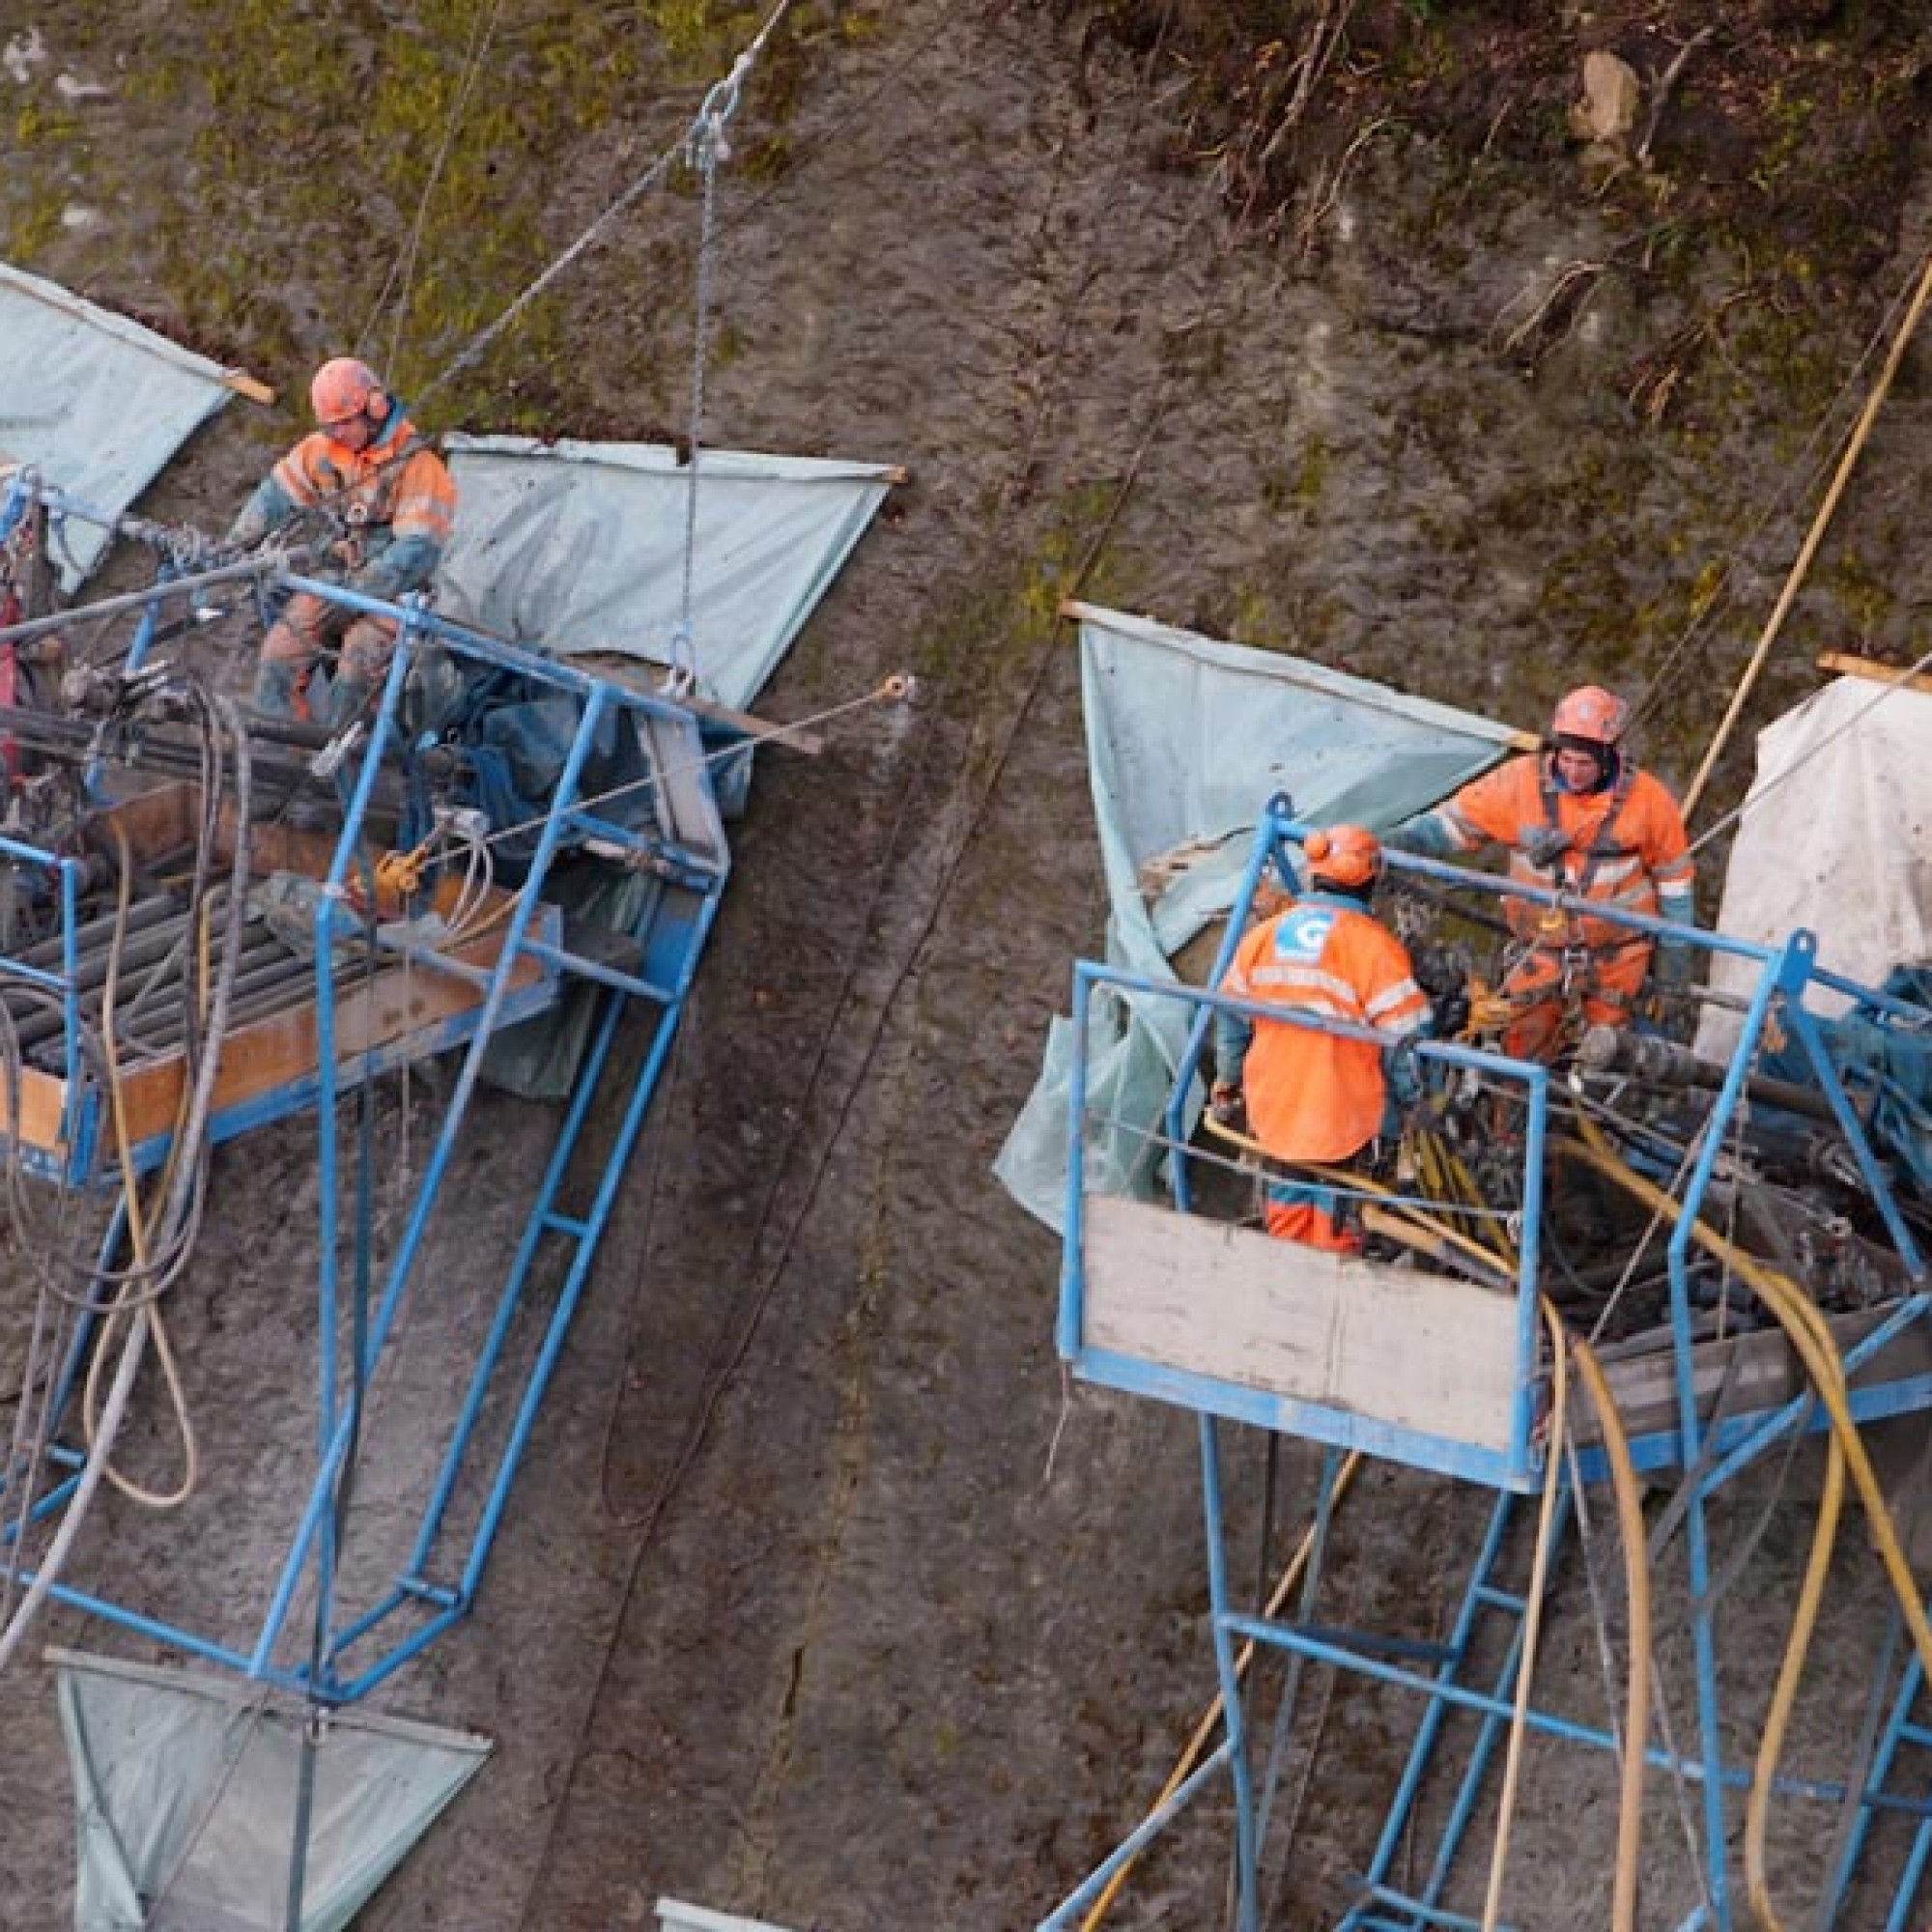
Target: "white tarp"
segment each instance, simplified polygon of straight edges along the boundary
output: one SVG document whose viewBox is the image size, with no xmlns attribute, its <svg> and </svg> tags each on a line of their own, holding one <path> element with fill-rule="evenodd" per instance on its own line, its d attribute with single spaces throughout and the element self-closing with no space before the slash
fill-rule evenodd
<svg viewBox="0 0 1932 1932">
<path fill-rule="evenodd" d="M 1892 965 L 1932 959 L 1932 696 L 1861 677 L 1842 677 L 1819 690 L 1758 734 L 1756 774 L 1742 810 L 1726 871 L 1718 929 L 1730 936 L 1776 947 L 1801 926 L 1816 934 L 1819 963 L 1861 984 L 1880 986 Z M 1740 1028 L 1737 1013 L 1706 1009 L 1695 1048 L 1704 1059 L 1728 1060 Z M 1719 990 L 1747 997 L 1760 976 L 1750 961 L 1716 954 L 1709 980 Z M 1821 993 L 1806 1003 L 1819 1011 L 1836 1014 L 1847 1002 Z"/>
<path fill-rule="evenodd" d="M 1151 980 L 1174 981 L 1170 958 L 1210 921 L 1229 912 L 1268 798 L 1285 791 L 1302 819 L 1388 827 L 1435 802 L 1521 744 L 1509 726 L 1283 654 L 1221 642 L 1151 621 L 1079 605 L 1083 694 L 1089 767 L 1111 909 L 1106 962 Z M 1113 1124 L 1088 1151 L 1088 1184 L 1105 1192 L 1145 1192 L 1153 1176 L 1146 1131 L 1159 1119 L 1184 1046 L 1190 1016 L 1180 1001 L 1107 997 L 1094 1014 L 1088 1087 L 1094 1115 Z M 1063 1225 L 1072 1026 L 1054 1021 L 1042 1073 L 995 1163 L 995 1172 L 1022 1206 L 1056 1229 Z M 1140 887 L 1147 862 L 1190 843 L 1203 852 L 1150 907 Z"/>
<path fill-rule="evenodd" d="M 457 436 L 444 441 L 460 495 L 456 532 L 438 578 L 439 610 L 494 636 L 565 655 L 606 650 L 671 666 L 684 604 L 684 571 L 692 473 L 668 445 Z M 704 449 L 698 461 L 690 629 L 700 690 L 728 707 L 749 705 L 856 544 L 898 472 L 885 466 Z"/>
<path fill-rule="evenodd" d="M 268 1702 L 260 1688 L 243 1682 L 55 1650 L 61 1713 L 76 1792 L 78 1833 L 74 1932 L 285 1932 L 303 1731 L 303 1713 Z M 492 1745 L 480 1737 L 355 1711 L 330 1716 L 317 1747 L 300 1932 L 340 1932 L 485 1760 Z"/>
<path fill-rule="evenodd" d="M 692 1905 L 668 1897 L 657 1900 L 656 1910 L 662 1932 L 784 1932 L 782 1928 L 762 1920 L 754 1920 Z"/>
<path fill-rule="evenodd" d="M 190 435 L 224 406 L 233 392 L 230 372 L 156 332 L 4 263 L 0 266 L 0 468 L 24 467 L 86 506 L 114 517 L 125 513 Z M 110 540 L 106 529 L 76 518 L 59 518 L 53 526 L 49 548 L 70 594 L 90 573 Z"/>
</svg>

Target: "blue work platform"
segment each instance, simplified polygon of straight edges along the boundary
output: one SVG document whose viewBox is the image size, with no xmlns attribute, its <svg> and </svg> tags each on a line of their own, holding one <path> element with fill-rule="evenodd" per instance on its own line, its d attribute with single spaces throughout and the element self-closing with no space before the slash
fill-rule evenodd
<svg viewBox="0 0 1932 1932">
<path fill-rule="evenodd" d="M 1127 1868 L 1206 1790 L 1232 1796 L 1234 1840 L 1231 1923 L 1264 1932 L 1272 1802 L 1284 1741 L 1307 1715 L 1298 1688 L 1314 1665 L 1396 1691 L 1416 1719 L 1406 1759 L 1391 1778 L 1386 1818 L 1336 1919 L 1338 1932 L 1474 1928 L 1487 1922 L 1548 1932 L 1534 1908 L 1486 1919 L 1482 1874 L 1520 1668 L 1538 1598 L 1524 1542 L 1538 1527 L 1548 1584 L 1562 1575 L 1577 1500 L 1613 1467 L 1605 1418 L 1575 1402 L 1566 1442 L 1551 1442 L 1552 1357 L 1548 1173 L 1585 1109 L 1568 1074 L 1447 1040 L 1412 1046 L 1427 1093 L 1482 1094 L 1497 1126 L 1483 1159 L 1513 1171 L 1508 1199 L 1445 1214 L 1410 1175 L 1360 1183 L 1365 1214 L 1399 1232 L 1419 1216 L 1435 1245 L 1348 1258 L 1270 1238 L 1229 1219 L 1229 1161 L 1211 1134 L 1197 1130 L 1207 1086 L 1201 1072 L 1215 1012 L 1387 1043 L 1366 1030 L 1093 965 L 1075 970 L 1075 1067 L 1057 1346 L 1082 1380 L 1176 1405 L 1199 1416 L 1208 1590 L 1224 1722 L 1217 1746 L 1040 1927 L 1096 1926 Z M 1788 1097 L 1794 1063 L 1804 1074 L 1813 1121 L 1834 1137 L 1833 1176 L 1860 1191 L 1864 1246 L 1876 1257 L 1871 1304 L 1829 1318 L 1855 1422 L 1923 1410 L 1932 1404 L 1923 1203 L 1878 1143 L 1869 1093 L 1855 1090 L 1833 1057 L 1820 997 L 1853 1001 L 1870 1024 L 1913 1043 L 1932 1028 L 1932 1012 L 1822 971 L 1810 934 L 1769 949 L 1590 905 L 1634 931 L 1747 959 L 1755 988 L 1737 1013 L 1737 1045 L 1712 1071 L 1707 1107 L 1674 1161 L 1637 1144 L 1631 1179 L 1665 1249 L 1669 1283 L 1662 1327 L 1629 1360 L 1605 1358 L 1613 1408 L 1629 1405 L 1629 1467 L 1672 1487 L 1652 1540 L 1675 1544 L 1687 1575 L 1680 1649 L 1693 1681 L 1694 1736 L 1642 1743 L 1652 1774 L 1677 1782 L 1702 1852 L 1682 1901 L 1645 1892 L 1646 1923 L 1729 1929 L 1747 1922 L 1735 1840 L 1754 1768 L 1737 1756 L 1760 1717 L 1725 1653 L 1721 1600 L 1737 1576 L 1719 1561 L 1713 1520 L 1721 1493 L 1746 1470 L 1829 1421 L 1783 1336 L 1716 1332 L 1697 1244 L 1731 1223 L 1734 1136 L 1767 1091 Z M 1926 1923 L 1922 1881 L 1932 1853 L 1932 1746 L 1921 1655 L 1909 1641 L 1885 1646 L 1870 1686 L 1884 1718 L 1862 1752 L 1847 1726 L 1838 1776 L 1773 1780 L 1777 1801 L 1840 1821 L 1831 1856 L 1814 1859 L 1825 1922 L 1887 1927 Z M 1379 1632 L 1321 1615 L 1322 1564 L 1346 1461 L 1359 1453 L 1493 1492 L 1456 1606 L 1435 1629 Z M 1143 1173 L 1160 1175 L 1144 1199 L 1093 1192 L 1087 1152 L 1120 1122 L 1094 1119 L 1082 1075 L 1122 993 L 1185 1003 L 1190 1039 Z M 1236 1601 L 1227 1492 L 1230 1424 L 1322 1445 L 1311 1554 L 1291 1613 Z M 1257 838 L 1212 983 L 1224 977 L 1265 873 L 1294 878 L 1301 826 L 1278 799 Z M 1437 896 L 1498 893 L 1570 910 L 1579 902 L 1400 853 L 1388 858 Z M 1530 1698 L 1521 1721 L 1536 1740 L 1623 1757 L 1612 1721 L 1588 1721 Z M 1244 1643 L 1284 1671 L 1271 1751 L 1259 1751 L 1255 1690 L 1239 1660 Z M 1776 1049 L 1784 1086 L 1768 1087 L 1762 1064 Z"/>
<path fill-rule="evenodd" d="M 15 1581 L 134 1634 L 325 1705 L 350 1705 L 383 1683 L 469 1610 L 642 1122 L 657 1089 L 730 867 L 716 773 L 745 757 L 743 722 L 722 726 L 672 692 L 619 685 L 447 621 L 417 598 L 397 604 L 362 597 L 275 559 L 184 559 L 149 590 L 120 600 L 139 627 L 115 674 L 117 696 L 92 721 L 90 778 L 101 820 L 119 839 L 166 844 L 169 813 L 200 813 L 211 772 L 222 787 L 223 811 L 208 814 L 223 881 L 272 871 L 312 885 L 303 901 L 314 953 L 298 1006 L 229 1029 L 201 1092 L 173 1060 L 117 1065 L 83 954 L 113 920 L 80 918 L 86 853 L 16 838 L 0 847 L 56 920 L 41 966 L 0 959 L 0 981 L 60 1017 L 51 1069 L 22 1068 L 4 1105 L 15 1159 L 64 1189 L 124 1189 L 99 1256 L 99 1283 L 128 1278 L 136 1177 L 167 1174 L 177 1123 L 199 1107 L 208 1146 L 296 1115 L 314 1119 L 317 1198 L 312 1442 L 287 1550 L 261 1585 L 254 1634 L 243 1643 L 39 1570 L 16 1553 Z M 493 1311 L 440 1451 L 405 1501 L 416 1527 L 387 1582 L 350 1601 L 340 1546 L 371 1389 L 407 1309 L 428 1292 L 425 1239 L 484 1080 L 513 1025 L 556 1023 L 565 1085 L 554 1144 L 520 1238 L 509 1251 L 465 1254 L 466 1267 L 501 1273 Z M 128 778 L 183 690 L 159 653 L 208 601 L 258 582 L 278 596 L 301 592 L 398 627 L 387 680 L 361 722 L 311 752 L 273 748 L 337 824 L 300 833 L 274 810 L 248 822 L 233 795 L 249 753 L 234 745 L 198 778 L 137 790 Z M 46 1408 L 46 1456 L 8 1486 L 6 1538 L 14 1550 L 59 1540 L 64 1516 L 99 1479 L 79 1420 L 89 1355 L 110 1324 L 140 1319 L 103 1287 L 79 1324 Z M 402 1223 L 378 1261 L 370 1231 L 368 1161 L 353 1123 L 376 1075 L 441 1055 L 440 1112 Z M 479 692 L 514 697 L 518 732 L 431 728 L 432 696 Z M 472 802 L 487 775 L 514 800 L 536 747 L 547 755 L 535 810 L 515 824 Z M 436 810 L 429 791 L 456 769 L 474 781 L 471 804 Z M 83 620 L 87 611 L 0 628 L 0 645 Z M 585 879 L 619 910 L 611 923 L 582 917 Z M 394 808 L 382 838 L 369 836 L 379 796 Z M 402 833 L 402 886 L 382 860 Z M 198 928 L 206 980 L 216 917 Z M 569 867 L 574 912 L 551 894 Z"/>
</svg>

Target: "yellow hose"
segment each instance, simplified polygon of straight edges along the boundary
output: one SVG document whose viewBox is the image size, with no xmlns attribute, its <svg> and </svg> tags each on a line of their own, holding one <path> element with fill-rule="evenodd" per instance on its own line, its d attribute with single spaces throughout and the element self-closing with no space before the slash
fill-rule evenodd
<svg viewBox="0 0 1932 1932">
<path fill-rule="evenodd" d="M 1770 1803 L 1788 1723 L 1808 1654 L 1823 1598 L 1843 1504 L 1845 1457 L 1835 1433 L 1829 1439 L 1826 1478 L 1809 1557 L 1777 1682 L 1762 1732 L 1747 1802 L 1745 1842 L 1745 1865 L 1749 1902 L 1763 1932 L 1778 1932 L 1782 1925 L 1770 1895 L 1766 1857 Z"/>
<path fill-rule="evenodd" d="M 1185 1782 L 1222 1718 L 1225 1699 L 1218 1693 L 1204 1714 L 1147 1817 L 1152 1817 Z M 1313 1551 L 1318 1526 L 1311 1522 L 1269 1598 L 1264 1615 L 1273 1617 L 1298 1583 Z M 1082 1922 L 1082 1932 L 1096 1932 L 1125 1884 L 1139 1855 L 1129 1859 L 1115 1872 Z M 1363 1460 L 1361 1452 L 1350 1452 L 1338 1469 L 1331 1495 L 1331 1507 L 1340 1505 Z M 1256 1651 L 1256 1640 L 1248 1639 L 1237 1654 L 1234 1668 L 1237 1679 L 1245 1674 Z"/>
<path fill-rule="evenodd" d="M 1568 1360 L 1562 1324 L 1547 1299 L 1540 1305 L 1552 1347 L 1549 1444 L 1531 1577 L 1526 1601 L 1513 1713 L 1482 1926 L 1484 1932 L 1494 1932 L 1500 1918 L 1501 1897 L 1527 1720 L 1529 1695 L 1541 1632 L 1543 1605 L 1553 1543 L 1555 1505 L 1559 1485 L 1560 1457 L 1557 1451 L 1567 1424 Z"/>
<path fill-rule="evenodd" d="M 1402 1192 L 1362 1173 L 1322 1163 L 1278 1161 L 1259 1140 L 1212 1118 L 1211 1114 L 1205 1117 L 1209 1132 L 1234 1146 L 1340 1190 L 1376 1197 L 1391 1205 L 1380 1211 L 1386 1218 L 1367 1219 L 1378 1211 L 1371 1206 L 1365 1216 L 1365 1225 L 1412 1246 L 1422 1218 L 1402 1206 Z M 1430 1226 L 1431 1240 L 1440 1239 L 1485 1268 L 1493 1272 L 1499 1261 L 1499 1247 L 1473 1238 L 1449 1226 Z"/>
<path fill-rule="evenodd" d="M 1595 1350 L 1581 1337 L 1571 1337 L 1570 1351 L 1599 1417 L 1616 1502 L 1625 1565 L 1629 1626 L 1626 1710 L 1621 1774 L 1618 1842 L 1613 1889 L 1612 1932 L 1636 1932 L 1643 1795 L 1650 1723 L 1651 1637 L 1651 1583 L 1640 1492 L 1624 1424 L 1606 1375 Z"/>
<path fill-rule="evenodd" d="M 1798 1286 L 1698 1221 L 1691 1221 L 1691 1238 L 1725 1262 L 1776 1316 L 1809 1377 L 1832 1424 L 1832 1435 L 1866 1512 L 1874 1543 L 1908 1627 L 1921 1668 L 1932 1678 L 1932 1632 L 1887 1503 L 1849 1405 L 1841 1355 L 1821 1313 Z M 1765 1817 L 1782 1739 L 1812 1634 L 1830 1550 L 1827 1505 L 1834 1509 L 1833 1469 L 1828 1462 L 1826 1498 L 1785 1659 L 1768 1717 L 1747 1808 L 1747 1863 L 1751 1855 L 1750 1826 L 1755 1819 L 1757 1869 L 1750 1875 L 1751 1902 L 1763 1925 L 1774 1929 L 1778 1923 L 1765 1889 L 1762 1859 Z M 1591 1122 L 1581 1122 L 1583 1139 L 1561 1144 L 1657 1210 L 1680 1221 L 1683 1206 L 1631 1168 L 1610 1150 Z"/>
</svg>

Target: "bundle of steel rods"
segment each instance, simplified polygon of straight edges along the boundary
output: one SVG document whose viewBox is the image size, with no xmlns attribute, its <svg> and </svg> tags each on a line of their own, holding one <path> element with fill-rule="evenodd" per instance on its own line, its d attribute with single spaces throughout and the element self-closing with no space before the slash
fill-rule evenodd
<svg viewBox="0 0 1932 1932">
<path fill-rule="evenodd" d="M 202 926 L 206 921 L 210 945 L 217 943 L 225 887 L 219 887 L 205 913 L 190 906 L 181 893 L 161 892 L 135 899 L 123 922 L 113 910 L 91 918 L 76 928 L 76 979 L 82 1024 L 97 1031 L 102 1026 L 110 975 L 115 980 L 114 1050 L 123 1067 L 166 1058 L 183 1050 L 198 1007 L 202 978 Z M 229 1031 L 300 1005 L 315 995 L 314 960 L 288 944 L 265 923 L 256 920 L 245 926 L 228 1015 Z M 0 976 L 0 998 L 13 1017 L 25 1061 L 44 1070 L 57 1071 L 66 1064 L 65 1010 L 58 994 Z M 54 974 L 63 971 L 63 942 L 57 934 L 15 954 L 17 962 Z M 354 949 L 337 963 L 337 985 L 368 977 L 369 961 Z"/>
</svg>

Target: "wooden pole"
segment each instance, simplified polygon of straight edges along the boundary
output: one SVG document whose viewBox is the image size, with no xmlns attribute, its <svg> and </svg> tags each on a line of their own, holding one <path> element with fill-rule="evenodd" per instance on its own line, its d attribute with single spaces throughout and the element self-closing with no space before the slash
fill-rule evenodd
<svg viewBox="0 0 1932 1932">
<path fill-rule="evenodd" d="M 1716 734 L 1683 801 L 1684 815 L 1688 821 L 1734 727 L 1814 558 L 1911 340 L 1932 296 L 1932 254 L 1928 254 L 1913 300 L 1894 339 L 1885 364 L 1850 438 L 1830 487 Z"/>
</svg>

